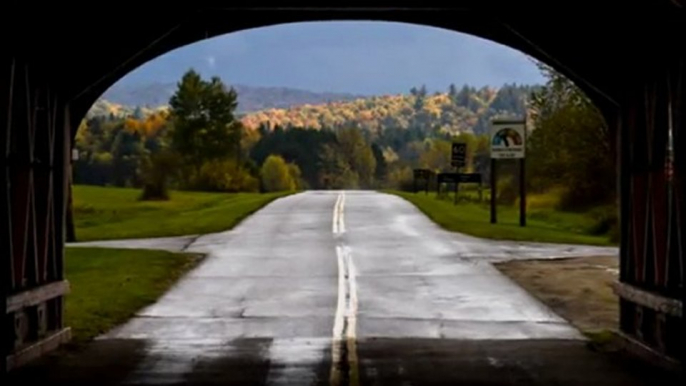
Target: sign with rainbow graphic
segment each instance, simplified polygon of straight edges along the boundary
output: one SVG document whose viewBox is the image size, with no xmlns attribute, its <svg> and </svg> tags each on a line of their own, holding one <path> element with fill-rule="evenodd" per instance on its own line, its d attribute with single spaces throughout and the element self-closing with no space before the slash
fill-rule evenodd
<svg viewBox="0 0 686 386">
<path fill-rule="evenodd" d="M 514 159 L 525 158 L 526 128 L 524 120 L 493 120 L 491 128 L 490 152 L 491 158 L 500 159 Z"/>
</svg>

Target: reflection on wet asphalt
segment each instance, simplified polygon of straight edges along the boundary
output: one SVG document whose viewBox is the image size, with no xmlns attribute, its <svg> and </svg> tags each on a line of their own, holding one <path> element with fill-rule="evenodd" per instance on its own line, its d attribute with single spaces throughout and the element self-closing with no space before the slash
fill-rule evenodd
<svg viewBox="0 0 686 386">
<path fill-rule="evenodd" d="M 67 384 L 158 385 L 187 384 L 228 385 L 328 385 L 541 384 L 575 385 L 580 384 L 628 385 L 644 384 L 624 367 L 588 350 L 580 333 L 494 269 L 489 262 L 506 259 L 618 254 L 615 248 L 588 247 L 489 241 L 443 231 L 407 202 L 396 196 L 364 191 L 313 191 L 278 199 L 230 231 L 199 237 L 186 250 L 207 253 L 207 259 L 159 300 L 125 324 L 98 338 L 85 352 L 50 358 L 37 364 L 43 371 L 31 371 L 31 366 L 19 372 L 23 379 Z M 183 243 L 167 239 L 164 248 Z"/>
</svg>

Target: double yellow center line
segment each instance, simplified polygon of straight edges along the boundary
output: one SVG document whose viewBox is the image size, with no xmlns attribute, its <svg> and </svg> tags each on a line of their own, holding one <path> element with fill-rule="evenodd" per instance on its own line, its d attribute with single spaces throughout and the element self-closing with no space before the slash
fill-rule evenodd
<svg viewBox="0 0 686 386">
<path fill-rule="evenodd" d="M 332 230 L 335 237 L 337 237 L 336 253 L 338 265 L 338 297 L 333 330 L 332 353 L 332 360 L 330 376 L 330 382 L 331 386 L 348 385 L 359 386 L 359 373 L 356 346 L 356 330 L 358 303 L 356 278 L 357 274 L 350 247 L 345 244 L 344 239 L 340 237 L 345 231 L 344 213 L 345 199 L 345 192 L 341 192 L 338 196 L 334 208 Z"/>
</svg>

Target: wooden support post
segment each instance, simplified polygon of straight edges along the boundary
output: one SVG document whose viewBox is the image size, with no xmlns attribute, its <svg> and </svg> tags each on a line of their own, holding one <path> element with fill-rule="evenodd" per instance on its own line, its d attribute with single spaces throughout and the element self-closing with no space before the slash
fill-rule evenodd
<svg viewBox="0 0 686 386">
<path fill-rule="evenodd" d="M 520 178 L 519 182 L 520 188 L 520 217 L 519 222 L 522 227 L 526 226 L 526 191 L 525 168 L 525 158 L 521 158 L 519 163 L 520 169 Z"/>
<path fill-rule="evenodd" d="M 490 221 L 493 225 L 497 222 L 496 203 L 497 189 L 496 184 L 497 186 L 496 165 L 496 159 L 491 158 L 491 179 L 490 177 L 491 195 L 490 201 L 491 207 L 491 213 Z"/>
</svg>

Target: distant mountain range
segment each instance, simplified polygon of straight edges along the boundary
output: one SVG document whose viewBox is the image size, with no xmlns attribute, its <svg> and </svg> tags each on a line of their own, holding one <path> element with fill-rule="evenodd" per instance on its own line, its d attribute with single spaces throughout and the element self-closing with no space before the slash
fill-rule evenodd
<svg viewBox="0 0 686 386">
<path fill-rule="evenodd" d="M 237 112 L 241 114 L 275 108 L 285 109 L 295 106 L 310 104 L 323 104 L 333 102 L 351 101 L 365 96 L 342 93 L 318 92 L 282 87 L 256 87 L 244 85 L 232 85 L 238 94 L 238 103 Z M 100 105 L 104 101 L 114 104 L 126 106 L 140 106 L 154 109 L 168 104 L 169 99 L 175 92 L 177 85 L 173 83 L 151 83 L 147 84 L 127 85 L 118 84 L 111 88 L 102 95 Z"/>
</svg>

